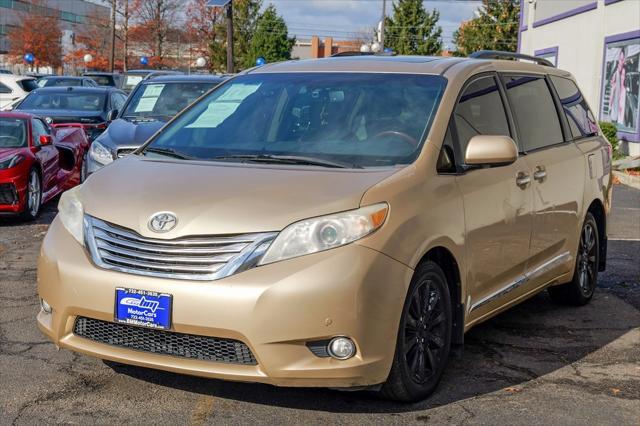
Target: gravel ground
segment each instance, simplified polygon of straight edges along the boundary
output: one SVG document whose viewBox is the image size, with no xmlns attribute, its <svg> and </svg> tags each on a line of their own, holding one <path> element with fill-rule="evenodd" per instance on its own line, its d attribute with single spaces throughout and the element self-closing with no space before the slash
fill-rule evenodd
<svg viewBox="0 0 640 426">
<path fill-rule="evenodd" d="M 640 425 L 640 191 L 619 185 L 615 189 L 609 236 L 608 270 L 600 275 L 600 286 L 592 303 L 583 308 L 570 308 L 553 305 L 544 293 L 473 329 L 466 336 L 465 352 L 461 358 L 452 360 L 435 395 L 426 401 L 411 405 L 388 403 L 362 391 L 345 393 L 321 389 L 292 389 L 209 380 L 104 362 L 65 350 L 58 350 L 41 335 L 34 322 L 38 309 L 35 262 L 40 242 L 55 213 L 55 202 L 48 205 L 39 221 L 29 224 L 0 219 L 0 401 L 0 424 L 72 423 L 87 424 L 141 423 L 160 424 L 214 424 L 225 423 L 287 424 L 312 423 L 353 424 L 371 423 L 456 424 L 591 424 Z"/>
</svg>

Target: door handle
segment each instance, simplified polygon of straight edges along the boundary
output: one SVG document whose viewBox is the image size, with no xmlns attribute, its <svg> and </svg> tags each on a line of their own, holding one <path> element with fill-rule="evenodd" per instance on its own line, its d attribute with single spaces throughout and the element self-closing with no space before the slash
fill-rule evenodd
<svg viewBox="0 0 640 426">
<path fill-rule="evenodd" d="M 518 187 L 525 188 L 531 181 L 531 176 L 523 172 L 519 172 L 516 178 L 516 183 Z"/>
<path fill-rule="evenodd" d="M 533 175 L 534 179 L 540 182 L 542 182 L 546 177 L 547 176 L 545 168 L 542 166 L 537 166 L 537 168 Z"/>
</svg>

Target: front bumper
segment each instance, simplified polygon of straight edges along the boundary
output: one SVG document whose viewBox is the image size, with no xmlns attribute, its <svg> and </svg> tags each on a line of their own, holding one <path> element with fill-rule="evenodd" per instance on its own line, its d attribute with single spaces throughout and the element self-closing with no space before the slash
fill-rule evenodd
<svg viewBox="0 0 640 426">
<path fill-rule="evenodd" d="M 0 195 L 0 213 L 5 214 L 14 214 L 21 213 L 24 209 L 26 201 L 27 188 L 28 184 L 28 172 L 23 170 L 21 166 L 7 170 L 0 170 Z"/>
<path fill-rule="evenodd" d="M 38 292 L 53 308 L 52 315 L 41 311 L 37 317 L 39 328 L 58 346 L 101 358 L 180 373 L 239 381 L 251 381 L 287 386 L 357 387 L 379 384 L 386 380 L 393 359 L 399 319 L 412 272 L 410 268 L 374 250 L 355 244 L 256 268 L 217 281 L 207 282 L 181 281 L 146 277 L 99 269 L 92 264 L 83 248 L 70 236 L 56 217 L 44 241 L 38 264 Z M 173 294 L 173 323 L 170 331 L 238 340 L 249 346 L 257 361 L 257 365 L 242 365 L 183 358 L 138 351 L 92 341 L 73 334 L 75 319 L 80 316 L 113 322 L 115 287 L 125 287 Z M 344 361 L 315 356 L 306 345 L 307 342 L 327 339 L 339 335 L 350 336 L 357 344 L 357 355 Z"/>
</svg>

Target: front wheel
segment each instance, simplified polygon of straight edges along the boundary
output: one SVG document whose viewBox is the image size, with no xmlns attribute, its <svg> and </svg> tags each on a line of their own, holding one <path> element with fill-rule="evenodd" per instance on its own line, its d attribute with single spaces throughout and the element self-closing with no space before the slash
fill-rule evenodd
<svg viewBox="0 0 640 426">
<path fill-rule="evenodd" d="M 548 291 L 553 301 L 559 303 L 580 306 L 587 304 L 591 299 L 597 285 L 597 279 L 599 260 L 599 239 L 597 223 L 591 213 L 587 213 L 581 232 L 573 279 L 571 282 L 558 286 L 550 287 Z"/>
<path fill-rule="evenodd" d="M 37 217 L 40 211 L 42 196 L 42 189 L 40 176 L 36 169 L 32 169 L 29 173 L 29 177 L 27 191 L 27 197 L 24 210 L 22 214 L 23 218 L 27 220 L 35 220 Z"/>
<path fill-rule="evenodd" d="M 382 388 L 383 395 L 390 399 L 406 402 L 420 401 L 430 395 L 435 389 L 447 364 L 451 342 L 452 318 L 452 311 L 449 291 L 445 274 L 435 262 L 427 261 L 417 268 L 410 286 L 403 310 L 396 345 L 395 355 L 389 376 Z"/>
</svg>

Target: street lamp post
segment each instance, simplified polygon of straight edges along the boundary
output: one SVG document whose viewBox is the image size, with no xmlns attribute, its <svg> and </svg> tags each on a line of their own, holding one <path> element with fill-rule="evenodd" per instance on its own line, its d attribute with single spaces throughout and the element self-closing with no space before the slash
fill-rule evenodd
<svg viewBox="0 0 640 426">
<path fill-rule="evenodd" d="M 92 60 L 93 62 L 93 57 L 92 55 L 87 53 L 88 54 L 85 54 L 83 58 L 84 64 L 84 71 L 86 74 L 88 65 Z"/>
<path fill-rule="evenodd" d="M 233 47 L 234 43 L 233 30 L 233 4 L 232 0 L 207 0 L 207 6 L 212 7 L 226 7 L 227 33 L 227 73 L 232 74 L 234 71 L 234 62 Z"/>
</svg>

